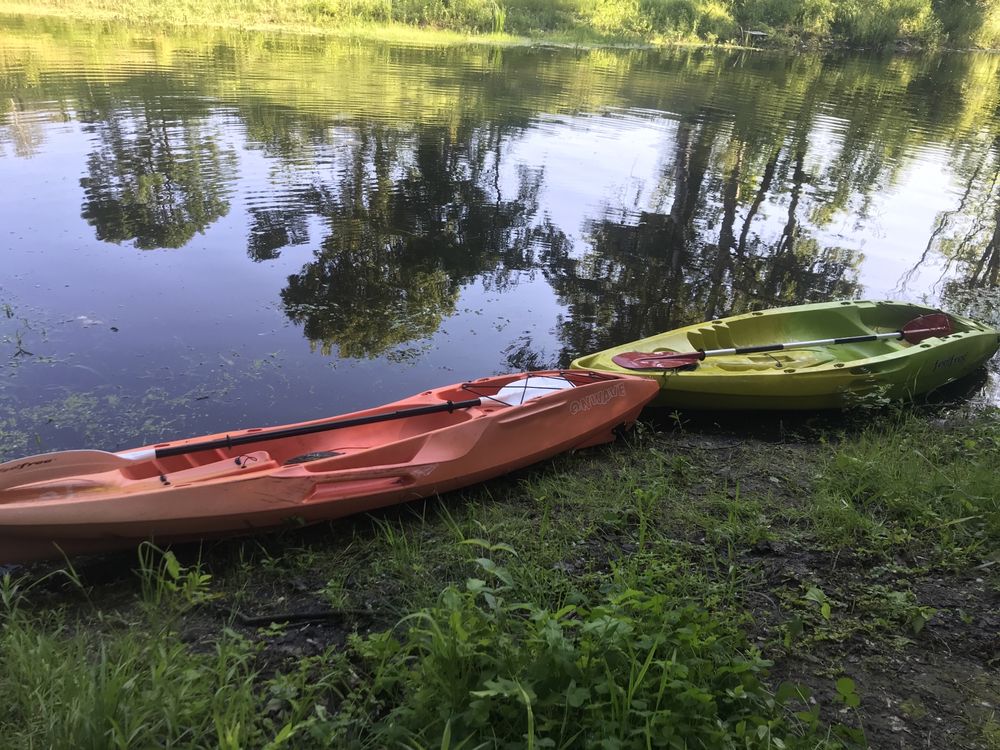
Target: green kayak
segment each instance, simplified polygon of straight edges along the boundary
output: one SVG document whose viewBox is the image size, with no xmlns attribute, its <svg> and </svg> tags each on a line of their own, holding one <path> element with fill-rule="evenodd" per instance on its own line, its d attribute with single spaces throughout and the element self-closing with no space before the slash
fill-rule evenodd
<svg viewBox="0 0 1000 750">
<path fill-rule="evenodd" d="M 983 365 L 998 349 L 1000 334 L 994 328 L 921 305 L 888 301 L 841 301 L 785 307 L 748 313 L 680 328 L 576 359 L 571 367 L 641 375 L 657 379 L 662 389 L 652 405 L 717 410 L 845 408 L 873 398 L 906 399 L 924 394 L 970 373 Z"/>
</svg>

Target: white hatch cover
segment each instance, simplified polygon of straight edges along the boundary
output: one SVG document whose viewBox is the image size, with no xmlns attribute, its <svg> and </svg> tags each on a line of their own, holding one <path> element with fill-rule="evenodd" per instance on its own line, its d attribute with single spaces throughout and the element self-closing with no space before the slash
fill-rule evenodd
<svg viewBox="0 0 1000 750">
<path fill-rule="evenodd" d="M 572 382 L 563 377 L 541 376 L 529 376 L 518 380 L 514 381 L 501 388 L 493 398 L 509 405 L 517 405 L 533 399 L 541 397 L 556 391 L 574 387 Z"/>
</svg>

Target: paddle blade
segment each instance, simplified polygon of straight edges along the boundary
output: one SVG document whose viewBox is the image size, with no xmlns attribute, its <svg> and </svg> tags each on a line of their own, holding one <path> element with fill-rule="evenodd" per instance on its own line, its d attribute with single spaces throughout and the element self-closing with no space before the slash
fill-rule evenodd
<svg viewBox="0 0 1000 750">
<path fill-rule="evenodd" d="M 71 450 L 31 456 L 0 464 L 0 490 L 7 489 L 33 483 L 68 477 L 78 474 L 89 474 L 118 469 L 131 465 L 136 461 L 112 453 L 94 450 Z"/>
<path fill-rule="evenodd" d="M 687 368 L 696 366 L 706 355 L 702 352 L 679 352 L 667 353 L 631 351 L 612 356 L 612 361 L 621 367 L 632 370 L 669 370 Z"/>
<path fill-rule="evenodd" d="M 950 316 L 943 313 L 931 313 L 914 319 L 901 328 L 902 338 L 910 343 L 916 344 L 928 338 L 950 335 L 954 330 Z"/>
</svg>

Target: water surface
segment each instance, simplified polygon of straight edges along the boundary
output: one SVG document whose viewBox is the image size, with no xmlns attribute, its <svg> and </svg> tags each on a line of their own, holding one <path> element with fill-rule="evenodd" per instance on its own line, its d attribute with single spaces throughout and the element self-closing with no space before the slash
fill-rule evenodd
<svg viewBox="0 0 1000 750">
<path fill-rule="evenodd" d="M 430 387 L 503 371 L 566 364 L 577 355 L 696 320 L 770 306 L 850 297 L 907 298 L 998 319 L 1000 259 L 1000 57 L 970 54 L 900 57 L 707 50 L 629 51 L 468 47 L 437 48 L 239 33 L 154 35 L 132 30 L 6 18 L 0 29 L 0 456 L 82 446 L 113 449 L 190 434 L 320 417 L 386 402 Z"/>
</svg>

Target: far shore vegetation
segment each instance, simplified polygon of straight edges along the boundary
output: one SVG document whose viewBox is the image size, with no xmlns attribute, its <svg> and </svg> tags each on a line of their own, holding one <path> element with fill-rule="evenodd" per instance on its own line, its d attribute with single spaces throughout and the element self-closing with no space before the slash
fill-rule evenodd
<svg viewBox="0 0 1000 750">
<path fill-rule="evenodd" d="M 484 37 L 500 43 L 525 39 L 578 44 L 647 44 L 700 43 L 771 45 L 842 45 L 871 48 L 903 47 L 1000 48 L 1000 0 L 179 0 L 170 3 L 147 0 L 0 0 L 0 14 L 48 15 L 149 25 L 195 25 L 317 33 L 398 36 L 416 31 L 431 32 L 428 39 L 445 40 L 454 35 Z"/>
</svg>

